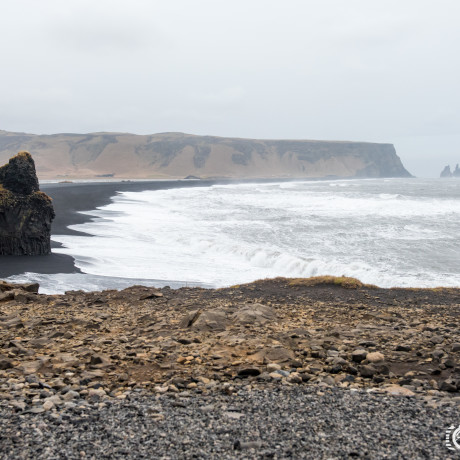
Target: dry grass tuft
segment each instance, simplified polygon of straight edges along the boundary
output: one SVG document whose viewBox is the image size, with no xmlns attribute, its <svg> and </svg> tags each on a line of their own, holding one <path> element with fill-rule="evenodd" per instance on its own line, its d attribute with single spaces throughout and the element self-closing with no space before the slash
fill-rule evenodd
<svg viewBox="0 0 460 460">
<path fill-rule="evenodd" d="M 374 288 L 377 286 L 363 284 L 362 282 L 355 278 L 347 277 L 323 276 L 316 276 L 318 277 L 304 278 L 295 278 L 288 281 L 289 286 L 311 286 L 326 285 L 339 286 L 348 289 L 356 289 L 364 287 L 369 287 Z"/>
</svg>

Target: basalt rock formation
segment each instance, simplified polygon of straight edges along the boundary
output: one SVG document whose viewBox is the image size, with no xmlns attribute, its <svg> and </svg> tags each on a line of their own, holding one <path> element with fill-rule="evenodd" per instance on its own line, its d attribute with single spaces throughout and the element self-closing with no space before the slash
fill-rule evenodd
<svg viewBox="0 0 460 460">
<path fill-rule="evenodd" d="M 20 152 L 14 157 L 10 159 L 8 164 L 0 167 L 0 255 L 45 255 L 51 253 L 50 240 L 51 223 L 55 215 L 51 200 L 47 195 L 40 191 L 34 161 L 28 152 Z"/>
<path fill-rule="evenodd" d="M 460 177 L 460 168 L 459 164 L 457 164 L 455 169 L 452 171 L 451 172 L 450 165 L 445 166 L 445 167 L 441 173 L 440 176 L 441 178 Z"/>
<path fill-rule="evenodd" d="M 443 170 L 440 175 L 441 178 L 447 178 L 452 177 L 452 173 L 448 164 Z"/>
<path fill-rule="evenodd" d="M 181 133 L 164 133 L 149 135 L 112 133 L 36 135 L 21 133 L 13 133 L 0 130 L 0 161 L 5 160 L 18 150 L 29 150 L 36 155 L 38 176 L 43 179 L 68 178 L 95 178 L 106 177 L 139 179 L 144 178 L 182 179 L 188 177 L 200 179 L 216 179 L 297 178 L 411 177 L 404 167 L 393 145 L 363 142 L 299 140 L 266 140 L 200 136 Z"/>
</svg>

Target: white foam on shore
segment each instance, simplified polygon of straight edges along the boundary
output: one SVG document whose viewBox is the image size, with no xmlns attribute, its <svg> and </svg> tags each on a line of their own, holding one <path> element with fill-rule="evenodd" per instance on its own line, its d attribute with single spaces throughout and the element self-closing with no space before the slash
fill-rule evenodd
<svg viewBox="0 0 460 460">
<path fill-rule="evenodd" d="M 457 240 L 460 229 L 460 188 L 445 187 L 443 181 L 415 180 L 375 180 L 371 181 L 336 181 L 225 185 L 206 187 L 123 193 L 114 197 L 111 204 L 91 212 L 95 221 L 71 227 L 95 236 L 54 236 L 64 247 L 54 251 L 72 255 L 76 260 L 76 265 L 87 274 L 105 278 L 157 280 L 181 280 L 185 283 L 205 283 L 212 286 L 226 286 L 275 276 L 304 277 L 320 275 L 354 276 L 364 282 L 386 287 L 398 286 L 427 287 L 460 285 L 460 255 Z"/>
</svg>

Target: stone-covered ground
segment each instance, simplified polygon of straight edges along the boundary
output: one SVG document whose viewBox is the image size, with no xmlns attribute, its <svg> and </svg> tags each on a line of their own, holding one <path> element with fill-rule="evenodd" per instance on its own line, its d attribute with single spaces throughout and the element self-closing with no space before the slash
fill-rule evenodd
<svg viewBox="0 0 460 460">
<path fill-rule="evenodd" d="M 457 459 L 460 453 L 448 450 L 445 444 L 445 433 L 450 424 L 459 421 L 457 409 L 448 405 L 435 409 L 414 398 L 378 395 L 335 388 L 318 389 L 313 386 L 300 386 L 288 387 L 281 385 L 276 388 L 261 390 L 242 388 L 230 396 L 215 392 L 205 395 L 185 391 L 155 396 L 133 392 L 124 400 L 109 399 L 99 402 L 80 401 L 77 407 L 37 414 L 17 412 L 13 413 L 4 408 L 0 409 L 0 459 L 7 459 L 175 459 L 229 459 L 234 458 L 255 459 L 355 459 Z"/>
<path fill-rule="evenodd" d="M 184 288 L 179 290 L 134 287 L 121 291 L 69 292 L 64 295 L 38 295 L 35 286 L 0 285 L 0 404 L 2 415 L 2 445 L 9 446 L 4 458 L 28 458 L 41 444 L 43 458 L 70 458 L 85 450 L 81 445 L 88 444 L 89 454 L 102 459 L 100 452 L 111 452 L 101 430 L 115 434 L 124 430 L 129 434 L 110 444 L 113 448 L 132 449 L 131 442 L 141 444 L 133 458 L 149 457 L 147 446 L 162 450 L 162 455 L 181 459 L 180 451 L 167 446 L 190 442 L 190 455 L 223 457 L 235 455 L 250 456 L 326 458 L 444 458 L 449 454 L 439 437 L 455 420 L 460 402 L 460 335 L 458 328 L 460 289 L 380 289 L 348 279 L 321 278 L 304 280 L 274 279 L 218 290 Z M 67 457 L 56 447 L 73 438 L 73 428 L 78 435 Z M 420 438 L 415 456 L 402 449 L 404 442 L 416 449 L 416 432 Z M 257 441 L 254 451 L 244 453 L 250 440 Z M 152 430 L 164 433 L 150 440 Z M 211 442 L 195 441 L 201 437 L 211 437 Z M 304 449 L 315 444 L 312 456 Z M 305 432 L 304 441 L 298 441 L 297 434 Z M 152 413 L 139 415 L 142 408 Z"/>
</svg>

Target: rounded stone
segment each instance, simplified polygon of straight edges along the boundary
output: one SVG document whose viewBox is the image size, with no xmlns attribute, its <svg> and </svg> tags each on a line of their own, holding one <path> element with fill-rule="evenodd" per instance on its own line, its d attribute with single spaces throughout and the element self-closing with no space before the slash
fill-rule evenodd
<svg viewBox="0 0 460 460">
<path fill-rule="evenodd" d="M 366 359 L 371 363 L 377 363 L 383 361 L 384 361 L 385 358 L 383 354 L 379 352 L 371 352 L 373 353 L 369 353 L 366 355 Z"/>
</svg>

